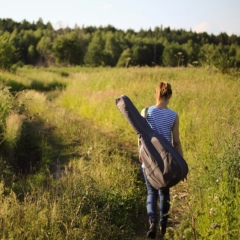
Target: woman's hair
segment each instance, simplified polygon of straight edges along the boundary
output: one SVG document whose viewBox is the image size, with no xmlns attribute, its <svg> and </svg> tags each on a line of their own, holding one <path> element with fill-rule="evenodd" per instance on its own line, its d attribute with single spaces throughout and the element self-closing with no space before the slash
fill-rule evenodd
<svg viewBox="0 0 240 240">
<path fill-rule="evenodd" d="M 161 82 L 157 85 L 156 90 L 156 95 L 157 101 L 159 101 L 164 98 L 165 98 L 169 99 L 172 95 L 172 91 L 171 86 L 169 83 L 165 82 Z"/>
</svg>

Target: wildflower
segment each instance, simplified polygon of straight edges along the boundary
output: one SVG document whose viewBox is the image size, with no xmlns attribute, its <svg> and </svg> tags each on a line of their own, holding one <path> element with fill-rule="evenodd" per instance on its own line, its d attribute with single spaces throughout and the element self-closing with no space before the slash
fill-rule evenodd
<svg viewBox="0 0 240 240">
<path fill-rule="evenodd" d="M 209 215 L 212 215 L 214 210 L 212 207 L 209 212 Z"/>
</svg>

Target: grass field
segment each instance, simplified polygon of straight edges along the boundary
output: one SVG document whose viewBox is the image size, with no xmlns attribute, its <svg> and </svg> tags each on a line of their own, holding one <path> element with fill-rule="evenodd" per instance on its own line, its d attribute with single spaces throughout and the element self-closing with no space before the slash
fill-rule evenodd
<svg viewBox="0 0 240 240">
<path fill-rule="evenodd" d="M 146 192 L 138 159 L 136 135 L 115 105 L 115 99 L 124 94 L 130 98 L 139 111 L 143 108 L 154 104 L 154 93 L 156 84 L 160 81 L 170 82 L 174 91 L 169 107 L 178 112 L 180 119 L 180 135 L 183 147 L 184 156 L 189 166 L 188 180 L 179 184 L 171 189 L 171 224 L 166 235 L 166 239 L 240 239 L 240 206 L 240 121 L 239 117 L 240 107 L 240 77 L 231 75 L 224 75 L 212 69 L 194 68 L 79 68 L 36 68 L 24 67 L 15 74 L 0 71 L 1 91 L 0 97 L 1 117 L 0 128 L 1 132 L 0 159 L 1 184 L 0 191 L 2 206 L 0 212 L 0 239 L 83 239 L 87 240 L 98 239 L 144 239 L 148 225 L 145 206 Z"/>
</svg>

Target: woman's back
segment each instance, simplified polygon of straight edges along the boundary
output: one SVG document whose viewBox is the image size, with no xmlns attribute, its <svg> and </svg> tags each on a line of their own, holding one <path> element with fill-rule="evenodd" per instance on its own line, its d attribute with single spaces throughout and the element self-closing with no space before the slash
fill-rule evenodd
<svg viewBox="0 0 240 240">
<path fill-rule="evenodd" d="M 172 143 L 172 132 L 175 120 L 177 116 L 177 113 L 170 109 L 166 108 L 164 108 L 162 109 L 155 106 L 152 106 L 148 108 L 147 121 L 153 130 L 157 131 L 157 132 L 165 137 L 168 141 Z"/>
</svg>

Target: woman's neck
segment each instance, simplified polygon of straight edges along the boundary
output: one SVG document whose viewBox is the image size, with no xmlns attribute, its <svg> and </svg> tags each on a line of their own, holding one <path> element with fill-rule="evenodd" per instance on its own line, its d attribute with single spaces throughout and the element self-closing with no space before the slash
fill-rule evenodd
<svg viewBox="0 0 240 240">
<path fill-rule="evenodd" d="M 158 102 L 156 106 L 158 108 L 163 109 L 167 109 L 168 107 L 167 106 L 169 101 L 161 100 L 163 101 Z"/>
</svg>

